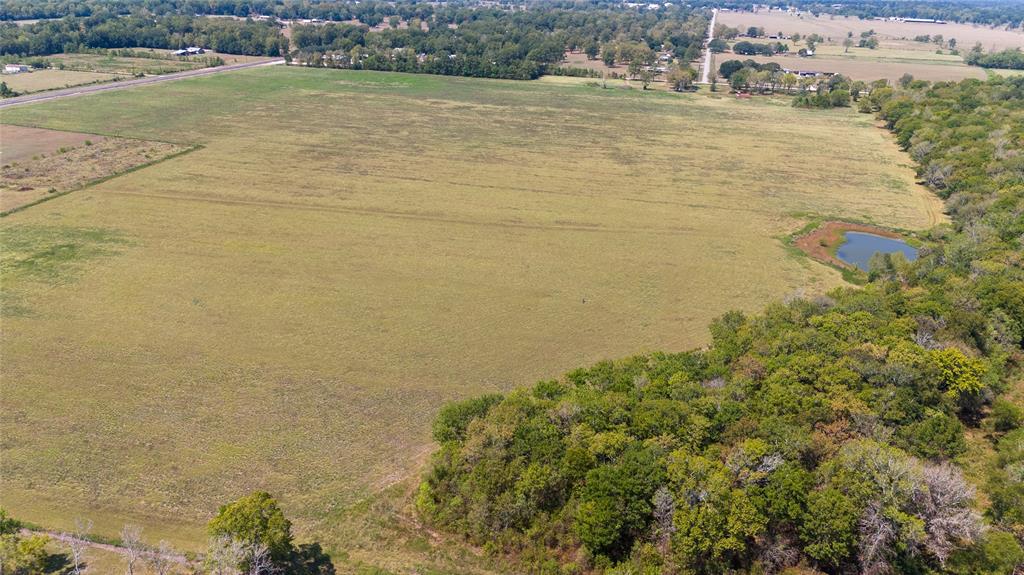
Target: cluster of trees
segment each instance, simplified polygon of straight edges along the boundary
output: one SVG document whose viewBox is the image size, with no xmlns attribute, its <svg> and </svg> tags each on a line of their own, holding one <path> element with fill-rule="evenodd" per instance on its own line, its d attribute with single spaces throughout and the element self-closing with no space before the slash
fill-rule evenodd
<svg viewBox="0 0 1024 575">
<path fill-rule="evenodd" d="M 712 343 L 706 349 L 678 354 L 657 353 L 598 365 L 504 395 L 490 395 L 445 406 L 434 423 L 434 437 L 440 445 L 417 495 L 417 507 L 428 521 L 495 552 L 512 554 L 539 572 L 602 570 L 612 573 L 775 573 L 798 564 L 829 573 L 1011 573 L 1024 557 L 1019 539 L 1024 533 L 1024 434 L 1020 407 L 998 399 L 1024 360 L 1024 171 L 1020 170 L 1024 140 L 1024 78 L 932 84 L 910 81 L 901 89 L 875 84 L 865 98 L 916 162 L 921 179 L 945 201 L 953 222 L 929 231 L 915 263 L 898 256 L 876 257 L 866 287 L 837 289 L 826 296 L 776 303 L 754 316 L 731 312 L 711 324 Z M 968 450 L 964 432 L 975 427 L 991 442 L 969 454 L 988 471 L 982 481 L 990 506 L 979 516 L 974 491 L 957 464 Z"/>
<path fill-rule="evenodd" d="M 22 523 L 8 516 L 4 510 L 0 507 L 0 573 L 9 573 L 13 575 L 32 575 L 41 574 L 47 571 L 59 561 L 52 558 L 46 548 L 50 541 L 49 537 L 39 534 L 23 535 L 21 531 L 23 527 Z"/>
<path fill-rule="evenodd" d="M 695 57 L 699 52 L 707 22 L 703 13 L 679 6 L 652 12 L 612 10 L 601 7 L 566 9 L 553 5 L 538 5 L 525 11 L 509 11 L 479 8 L 446 12 L 449 17 L 439 20 L 438 13 L 424 26 L 374 31 L 362 25 L 338 24 L 295 26 L 291 38 L 299 61 L 308 65 L 346 68 L 521 79 L 536 78 L 561 61 L 566 50 L 582 50 L 592 58 L 600 57 L 610 64 L 626 61 L 639 67 L 656 62 L 655 49 L 662 49 L 686 57 Z"/>
<path fill-rule="evenodd" d="M 789 46 L 780 42 L 768 43 L 756 43 L 745 41 L 740 41 L 733 45 L 732 49 L 735 54 L 744 55 L 758 55 L 771 56 L 777 54 L 789 52 Z"/>
<path fill-rule="evenodd" d="M 120 533 L 118 543 L 127 575 L 144 571 L 156 575 L 167 575 L 178 570 L 177 565 L 187 565 L 189 572 L 199 575 L 334 575 L 335 571 L 330 558 L 317 543 L 294 545 L 290 524 L 275 499 L 266 492 L 255 492 L 220 508 L 218 514 L 208 524 L 210 543 L 206 553 L 198 562 L 176 552 L 165 540 L 154 548 L 145 544 L 142 537 L 143 528 L 126 524 Z M 0 573 L 15 575 L 43 575 L 47 573 L 63 573 L 74 575 L 90 572 L 89 559 L 93 525 L 91 521 L 77 520 L 75 529 L 56 540 L 44 534 L 24 530 L 22 523 L 10 517 L 0 507 Z M 67 553 L 49 551 L 66 546 Z"/>
<path fill-rule="evenodd" d="M 720 22 L 717 22 L 714 28 L 714 38 L 728 40 L 736 38 L 740 33 L 740 29 L 726 25 Z"/>
<path fill-rule="evenodd" d="M 207 524 L 211 542 L 204 563 L 210 573 L 215 574 L 241 573 L 247 575 L 269 575 L 276 574 L 299 575 L 333 575 L 335 571 L 331 560 L 318 543 L 294 545 L 291 529 L 291 522 L 287 519 L 274 498 L 266 492 L 255 492 L 232 503 L 221 507 L 217 515 Z"/>
<path fill-rule="evenodd" d="M 828 77 L 802 78 L 800 82 L 800 91 L 794 99 L 793 105 L 797 107 L 812 108 L 826 108 L 849 107 L 855 94 L 859 94 L 866 85 L 862 82 L 853 82 L 848 78 L 838 73 Z"/>
<path fill-rule="evenodd" d="M 974 46 L 964 58 L 967 64 L 988 68 L 1009 69 L 1024 69 L 1024 52 L 1019 48 L 1006 49 L 998 52 L 985 53 L 980 43 Z"/>
<path fill-rule="evenodd" d="M 651 46 L 641 42 L 617 41 L 603 43 L 600 49 L 600 58 L 609 67 L 614 66 L 619 63 L 632 64 L 639 66 L 651 66 L 657 62 L 657 53 Z M 687 46 L 689 51 L 690 47 L 699 52 L 699 45 L 695 42 Z"/>
<path fill-rule="evenodd" d="M 719 75 L 728 81 L 731 88 L 736 91 L 764 94 L 771 94 L 780 91 L 796 94 L 795 105 L 806 107 L 833 107 L 849 105 L 851 95 L 866 87 L 863 82 L 854 82 L 842 75 L 835 75 L 827 77 L 800 77 L 793 73 L 784 71 L 778 63 L 770 62 L 761 64 L 749 59 L 744 61 L 730 60 L 722 63 L 719 68 Z M 825 95 L 818 99 L 819 94 Z M 842 94 L 845 89 L 845 99 Z"/>
<path fill-rule="evenodd" d="M 951 50 L 956 50 L 957 42 L 956 38 L 949 38 L 947 41 L 942 34 L 931 35 L 925 34 L 927 35 L 919 35 L 914 37 L 914 41 L 922 43 L 934 43 L 940 48 L 947 47 Z"/>
<path fill-rule="evenodd" d="M 735 60 L 724 62 L 720 69 L 720 74 L 727 79 L 730 87 L 738 92 L 769 94 L 781 89 L 790 93 L 795 87 L 800 86 L 802 90 L 805 86 L 796 75 L 784 72 L 777 63 L 758 64 L 751 61 L 742 62 Z"/>
<path fill-rule="evenodd" d="M 862 48 L 877 49 L 879 45 L 879 41 L 874 30 L 872 29 L 867 31 L 861 32 L 858 46 Z M 847 50 L 852 44 L 852 32 L 848 32 L 848 36 L 844 41 L 844 46 Z"/>
<path fill-rule="evenodd" d="M 748 59 L 744 61 L 738 60 L 728 60 L 719 65 L 718 75 L 723 79 L 730 80 L 734 74 L 744 69 L 755 72 L 763 71 L 780 72 L 782 69 L 780 64 L 772 62 L 761 64 L 753 60 Z"/>
<path fill-rule="evenodd" d="M 801 77 L 782 69 L 778 63 L 772 62 L 760 64 L 752 60 L 728 60 L 719 66 L 719 75 L 727 81 L 732 89 L 741 92 L 769 94 L 779 91 L 795 94 L 793 105 L 798 107 L 821 108 L 845 107 L 857 100 L 861 92 L 867 89 L 867 85 L 860 81 L 853 81 L 849 78 L 839 74 L 816 77 Z"/>
<path fill-rule="evenodd" d="M 220 52 L 235 54 L 281 56 L 288 52 L 288 42 L 275 24 L 264 22 L 213 19 L 183 15 L 155 16 L 151 13 L 141 12 L 122 17 L 108 11 L 101 11 L 89 16 L 72 16 L 21 26 L 11 23 L 0 24 L 0 55 L 30 56 L 113 48 L 150 48 L 177 49 L 189 46 L 200 46 Z"/>
<path fill-rule="evenodd" d="M 802 48 L 799 52 L 801 56 L 807 55 L 809 52 L 813 52 L 818 44 L 826 41 L 826 39 L 820 35 L 815 33 L 813 33 L 803 38 L 805 44 L 805 48 Z M 795 34 L 793 37 L 794 42 L 799 41 L 799 35 Z"/>
<path fill-rule="evenodd" d="M 666 79 L 670 89 L 680 92 L 693 90 L 697 75 L 697 71 L 692 67 L 687 64 L 673 65 L 667 74 Z"/>
</svg>

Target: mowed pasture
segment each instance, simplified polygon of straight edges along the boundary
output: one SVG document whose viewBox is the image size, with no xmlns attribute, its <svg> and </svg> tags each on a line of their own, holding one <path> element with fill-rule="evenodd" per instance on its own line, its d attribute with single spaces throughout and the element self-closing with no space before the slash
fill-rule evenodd
<svg viewBox="0 0 1024 575">
<path fill-rule="evenodd" d="M 301 535 L 321 537 L 339 560 L 394 565 L 399 547 L 373 548 L 376 531 L 361 522 L 381 511 L 370 502 L 414 484 L 432 448 L 429 424 L 443 402 L 532 383 L 596 361 L 651 350 L 683 350 L 706 343 L 708 320 L 730 309 L 756 310 L 772 299 L 840 286 L 839 273 L 791 252 L 780 238 L 803 226 L 808 215 L 854 218 L 898 228 L 924 228 L 941 219 L 937 201 L 915 184 L 909 161 L 870 117 L 846 110 L 794 110 L 787 101 L 592 88 L 578 83 L 518 82 L 279 67 L 185 80 L 3 110 L 5 123 L 194 145 L 201 148 L 0 219 L 5 297 L 3 337 L 0 504 L 27 520 L 62 529 L 80 515 L 94 517 L 99 534 L 113 536 L 123 520 L 145 524 L 147 539 L 165 538 L 188 550 L 203 547 L 203 525 L 221 504 L 257 488 L 278 494 Z M 408 551 L 426 562 L 432 545 L 417 538 Z"/>
<path fill-rule="evenodd" d="M 117 80 L 126 76 L 115 74 L 99 72 L 51 69 L 43 69 L 15 74 L 5 74 L 0 79 L 7 84 L 9 88 L 20 94 L 24 94 L 88 84 L 107 82 Z"/>
</svg>

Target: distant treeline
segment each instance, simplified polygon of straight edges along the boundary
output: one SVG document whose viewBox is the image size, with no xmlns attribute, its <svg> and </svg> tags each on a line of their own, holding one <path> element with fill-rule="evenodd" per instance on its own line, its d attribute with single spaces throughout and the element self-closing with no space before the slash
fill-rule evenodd
<svg viewBox="0 0 1024 575">
<path fill-rule="evenodd" d="M 373 27 L 391 16 L 427 18 L 439 11 L 462 7 L 482 7 L 480 2 L 466 0 L 449 2 L 444 7 L 413 1 L 386 2 L 373 0 L 357 2 L 353 0 L 322 1 L 308 0 L 5 0 L 0 6 L 0 20 L 50 18 L 58 18 L 68 15 L 85 16 L 99 10 L 108 10 L 125 15 L 141 7 L 157 14 L 176 13 L 191 15 L 229 15 L 243 17 L 259 14 L 286 19 L 313 18 L 336 21 L 356 19 Z M 1017 27 L 1024 21 L 1024 4 L 1010 0 L 805 0 L 794 0 L 787 2 L 771 2 L 777 7 L 791 6 L 817 14 L 836 14 L 867 18 L 884 17 L 925 18 Z M 531 10 L 539 7 L 581 10 L 597 8 L 638 12 L 623 2 L 607 0 L 590 0 L 586 2 L 533 0 L 525 3 Z M 750 11 L 755 3 L 744 0 L 692 0 L 673 3 L 694 8 L 725 7 Z M 522 2 L 507 1 L 498 3 L 507 7 L 522 6 Z"/>
<path fill-rule="evenodd" d="M 273 23 L 208 18 L 180 15 L 157 16 L 141 13 L 125 16 L 118 16 L 111 12 L 99 12 L 90 16 L 70 16 L 57 20 L 47 20 L 24 26 L 8 23 L 0 24 L 0 55 L 36 56 L 95 49 L 143 47 L 148 48 L 175 49 L 191 46 L 200 46 L 220 52 L 236 54 L 278 56 L 286 54 L 288 42 Z"/>
<path fill-rule="evenodd" d="M 125 15 L 141 9 L 157 14 L 212 15 L 247 17 L 255 15 L 273 16 L 282 19 L 318 19 L 340 21 L 355 19 L 370 26 L 377 25 L 394 14 L 406 19 L 414 17 L 427 18 L 433 14 L 434 8 L 428 3 L 406 2 L 392 4 L 372 0 L 358 3 L 341 1 L 317 2 L 306 0 L 285 1 L 280 0 L 63 0 L 5 0 L 0 6 L 0 20 L 51 18 L 60 18 L 68 15 L 87 16 L 99 12 L 110 12 Z"/>
<path fill-rule="evenodd" d="M 652 12 L 616 11 L 597 9 L 567 10 L 545 6 L 513 12 L 492 9 L 457 9 L 438 13 L 429 21 L 413 19 L 407 28 L 372 31 L 365 26 L 337 24 L 294 26 L 292 33 L 292 48 L 298 52 L 297 59 L 306 65 L 483 77 L 527 79 L 536 78 L 562 59 L 567 49 L 580 49 L 596 56 L 600 45 L 632 42 L 651 50 L 663 47 L 676 54 L 695 53 L 703 41 L 708 22 L 703 12 L 677 7 Z"/>
<path fill-rule="evenodd" d="M 1008 49 L 998 52 L 984 53 L 979 43 L 965 57 L 966 64 L 974 65 L 986 68 L 1009 69 L 1024 69 L 1024 52 L 1019 48 Z"/>
<path fill-rule="evenodd" d="M 389 3 L 380 1 L 249 0 L 6 0 L 0 6 L 0 20 L 20 19 L 57 18 L 69 15 L 87 16 L 98 10 L 110 10 L 124 15 L 140 7 L 158 14 L 173 13 L 187 14 L 247 16 L 258 14 L 286 19 L 309 18 L 338 21 L 356 19 L 373 27 L 391 16 L 427 18 L 435 12 L 431 4 L 410 1 Z M 792 5 L 803 11 L 854 16 L 862 18 L 886 17 L 927 18 L 959 22 L 975 22 L 985 24 L 1019 26 L 1024 19 L 1024 4 L 1010 0 L 794 0 L 787 2 L 771 2 L 777 7 Z M 531 10 L 539 7 L 572 9 L 613 9 L 623 11 L 638 11 L 622 2 L 607 0 L 591 0 L 587 2 L 533 0 L 525 3 Z M 695 8 L 722 7 L 750 10 L 754 3 L 746 0 L 693 0 L 674 3 Z M 448 3 L 436 10 L 445 10 L 451 7 L 481 7 L 480 2 L 462 0 Z M 508 7 L 521 6 L 522 2 L 498 2 Z"/>
<path fill-rule="evenodd" d="M 566 50 L 579 49 L 596 58 L 601 48 L 613 45 L 637 45 L 649 52 L 664 49 L 685 59 L 696 57 L 706 34 L 707 11 L 676 6 L 650 10 L 611 8 L 596 4 L 565 8 L 556 3 L 534 5 L 527 11 L 455 5 L 440 7 L 411 3 L 311 4 L 299 2 L 285 6 L 274 2 L 247 4 L 244 13 L 269 12 L 282 17 L 324 17 L 337 20 L 356 18 L 358 22 L 294 25 L 290 45 L 275 20 L 204 18 L 193 13 L 221 13 L 236 5 L 216 2 L 201 5 L 188 2 L 152 3 L 140 0 L 129 15 L 118 14 L 124 6 L 116 0 L 109 3 L 56 2 L 46 14 L 70 11 L 76 14 L 23 26 L 0 24 L 0 54 L 32 56 L 100 48 L 175 48 L 196 45 L 226 53 L 278 56 L 291 53 L 304 65 L 498 78 L 533 79 L 561 61 Z M 4 3 L 5 16 L 25 15 L 16 4 Z M 383 31 L 370 28 L 385 17 L 389 20 Z"/>
<path fill-rule="evenodd" d="M 427 19 L 437 15 L 442 19 L 455 12 L 482 8 L 493 9 L 496 4 L 461 0 L 438 5 L 414 0 L 391 2 L 372 0 L 330 0 L 326 1 L 308 0 L 7 0 L 0 4 L 0 20 L 58 18 L 68 15 L 87 16 L 100 11 L 108 11 L 123 15 L 141 9 L 157 14 L 212 15 L 244 17 L 258 15 L 271 16 L 280 19 L 318 19 L 328 21 L 343 21 L 356 20 L 370 26 L 376 26 L 394 15 L 406 20 L 413 18 Z M 592 0 L 583 4 L 575 2 L 529 2 L 530 10 L 553 9 L 584 11 L 591 10 L 611 10 L 636 13 L 642 11 L 626 6 L 622 2 L 603 0 Z M 505 8 L 520 8 L 523 3 L 503 2 Z M 705 0 L 695 5 L 714 5 L 713 1 Z"/>
</svg>

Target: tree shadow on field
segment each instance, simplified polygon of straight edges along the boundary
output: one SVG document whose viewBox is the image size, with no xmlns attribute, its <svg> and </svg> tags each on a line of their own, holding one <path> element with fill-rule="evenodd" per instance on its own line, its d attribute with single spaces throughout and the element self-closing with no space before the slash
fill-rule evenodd
<svg viewBox="0 0 1024 575">
<path fill-rule="evenodd" d="M 48 555 L 45 561 L 43 574 L 44 573 L 48 575 L 50 574 L 69 575 L 72 571 L 73 568 L 67 555 L 63 553 L 54 553 Z"/>
</svg>

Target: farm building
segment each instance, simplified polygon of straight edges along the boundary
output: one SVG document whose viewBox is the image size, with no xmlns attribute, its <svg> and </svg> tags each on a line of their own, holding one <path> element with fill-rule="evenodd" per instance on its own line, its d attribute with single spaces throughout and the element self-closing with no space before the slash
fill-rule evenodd
<svg viewBox="0 0 1024 575">
<path fill-rule="evenodd" d="M 188 56 L 204 54 L 206 50 L 200 47 L 188 47 L 188 48 L 177 50 L 172 53 L 176 56 Z"/>
<path fill-rule="evenodd" d="M 800 70 L 783 68 L 782 71 L 786 73 L 790 73 L 802 78 L 825 77 L 830 77 L 834 75 L 834 72 L 829 72 L 809 70 Z"/>
<path fill-rule="evenodd" d="M 945 24 L 947 24 L 946 21 L 937 19 L 919 18 L 887 17 L 876 17 L 875 20 L 898 22 L 913 23 Z"/>
<path fill-rule="evenodd" d="M 24 72 L 28 72 L 30 70 L 29 66 L 21 64 L 6 64 L 4 68 L 4 74 L 15 74 Z"/>
</svg>

